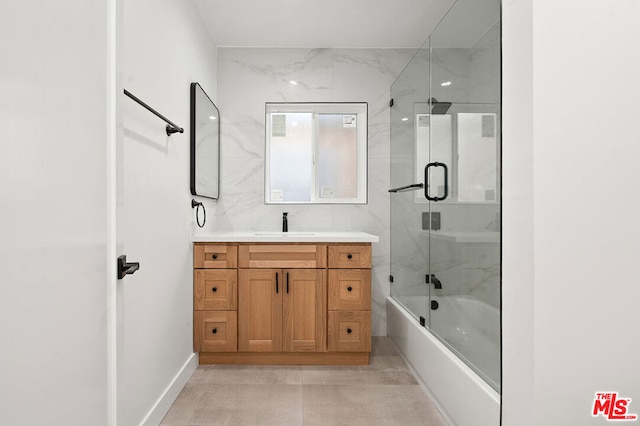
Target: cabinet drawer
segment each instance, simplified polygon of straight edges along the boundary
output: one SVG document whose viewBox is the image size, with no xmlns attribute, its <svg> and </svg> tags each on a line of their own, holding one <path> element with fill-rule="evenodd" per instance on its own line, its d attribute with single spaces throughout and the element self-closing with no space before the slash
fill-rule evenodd
<svg viewBox="0 0 640 426">
<path fill-rule="evenodd" d="M 237 312 L 233 311 L 194 311 L 194 352 L 237 352 Z"/>
<path fill-rule="evenodd" d="M 371 270 L 367 269 L 329 269 L 328 296 L 328 310 L 344 310 L 348 311 L 365 310 L 371 310 Z"/>
<path fill-rule="evenodd" d="M 370 352 L 371 348 L 371 311 L 329 311 L 328 316 L 328 350 L 331 352 Z"/>
<path fill-rule="evenodd" d="M 255 245 L 239 245 L 239 259 L 238 263 L 240 268 L 307 268 L 311 269 L 320 268 L 326 268 L 327 258 L 326 245 L 318 244 L 259 244 Z"/>
<path fill-rule="evenodd" d="M 332 245 L 328 247 L 328 268 L 371 268 L 371 244 L 365 245 Z"/>
<path fill-rule="evenodd" d="M 194 310 L 237 310 L 237 269 L 198 269 L 194 271 Z"/>
<path fill-rule="evenodd" d="M 194 268 L 212 268 L 229 269 L 237 267 L 237 246 L 224 244 L 196 244 L 194 247 Z"/>
</svg>

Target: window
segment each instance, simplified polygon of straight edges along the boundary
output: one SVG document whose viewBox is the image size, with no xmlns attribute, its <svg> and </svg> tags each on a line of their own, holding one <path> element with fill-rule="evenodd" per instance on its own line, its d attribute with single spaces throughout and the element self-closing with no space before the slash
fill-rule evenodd
<svg viewBox="0 0 640 426">
<path fill-rule="evenodd" d="M 322 203 L 327 204 L 347 203 L 352 204 L 367 204 L 367 103 L 266 103 L 265 203 L 270 204 Z"/>
</svg>

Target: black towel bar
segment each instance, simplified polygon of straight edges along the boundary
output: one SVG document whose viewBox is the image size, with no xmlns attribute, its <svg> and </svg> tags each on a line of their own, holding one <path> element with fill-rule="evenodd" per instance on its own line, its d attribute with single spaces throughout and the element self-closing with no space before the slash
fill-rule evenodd
<svg viewBox="0 0 640 426">
<path fill-rule="evenodd" d="M 129 97 L 142 106 L 167 123 L 166 130 L 167 135 L 169 136 L 174 133 L 183 133 L 184 129 L 175 124 L 159 113 L 144 102 L 128 91 L 128 90 L 124 89 L 124 94 Z"/>
</svg>

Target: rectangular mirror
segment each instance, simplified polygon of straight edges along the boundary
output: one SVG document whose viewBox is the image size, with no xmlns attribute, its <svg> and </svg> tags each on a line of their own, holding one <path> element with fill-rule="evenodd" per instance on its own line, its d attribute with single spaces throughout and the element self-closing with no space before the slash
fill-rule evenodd
<svg viewBox="0 0 640 426">
<path fill-rule="evenodd" d="M 265 204 L 367 204 L 367 103 L 266 103 Z"/>
<path fill-rule="evenodd" d="M 190 147 L 191 152 L 190 179 L 191 194 L 214 199 L 219 199 L 219 175 L 220 141 L 220 118 L 218 109 L 198 83 L 194 81 L 190 88 L 190 122 L 191 126 Z"/>
</svg>

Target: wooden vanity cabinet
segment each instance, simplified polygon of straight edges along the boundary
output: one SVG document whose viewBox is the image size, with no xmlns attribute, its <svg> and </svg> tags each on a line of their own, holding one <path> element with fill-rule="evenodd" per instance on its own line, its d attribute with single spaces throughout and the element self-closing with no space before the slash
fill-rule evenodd
<svg viewBox="0 0 640 426">
<path fill-rule="evenodd" d="M 327 243 L 194 243 L 194 349 L 199 352 L 200 364 L 368 364 L 371 338 L 371 243 L 353 244 Z M 216 338 L 230 341 L 234 326 L 237 327 L 237 340 L 228 346 L 213 342 Z M 220 312 L 233 313 L 226 323 Z M 224 323 L 225 327 L 219 326 L 216 333 L 212 333 L 215 324 Z M 224 335 L 214 336 L 224 330 Z"/>
<path fill-rule="evenodd" d="M 328 290 L 328 350 L 340 352 L 371 352 L 371 245 L 334 245 L 329 247 L 328 258 L 329 275 Z"/>
<path fill-rule="evenodd" d="M 237 246 L 221 244 L 199 244 L 194 246 L 194 352 L 237 352 Z"/>
<path fill-rule="evenodd" d="M 322 352 L 326 350 L 326 329 L 327 325 L 326 302 L 326 271 L 321 269 L 239 269 L 239 350 L 246 352 Z"/>
</svg>

